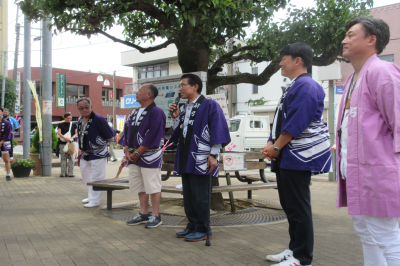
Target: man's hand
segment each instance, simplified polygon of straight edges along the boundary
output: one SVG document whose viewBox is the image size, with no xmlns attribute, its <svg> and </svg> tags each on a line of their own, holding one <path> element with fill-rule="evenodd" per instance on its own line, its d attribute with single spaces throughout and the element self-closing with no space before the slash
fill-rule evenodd
<svg viewBox="0 0 400 266">
<path fill-rule="evenodd" d="M 178 117 L 180 112 L 179 111 L 179 107 L 178 109 L 175 103 L 175 102 L 171 103 L 171 104 L 169 108 L 169 112 L 172 112 L 173 110 L 172 117 L 172 118 L 176 118 Z"/>
<path fill-rule="evenodd" d="M 272 141 L 269 141 L 266 146 L 261 148 L 261 152 L 263 153 L 263 159 L 266 158 L 271 161 L 271 160 L 275 160 L 274 159 L 270 157 L 267 153 L 267 149 L 274 144 L 273 143 Z"/>
<path fill-rule="evenodd" d="M 127 147 L 125 147 L 125 151 L 126 159 L 133 162 L 130 157 L 131 157 L 131 153 L 128 151 Z"/>
<path fill-rule="evenodd" d="M 213 172 L 211 171 L 214 171 L 218 162 L 217 159 L 213 158 L 215 157 L 209 156 L 208 158 L 207 167 L 211 167 L 210 168 L 209 174 Z"/>
<path fill-rule="evenodd" d="M 136 153 L 131 153 L 130 156 L 130 161 L 131 161 L 135 163 L 137 162 L 138 159 L 139 161 L 140 156 L 137 156 Z"/>
<path fill-rule="evenodd" d="M 269 160 L 276 160 L 279 156 L 280 152 L 274 150 L 273 145 L 271 145 L 266 149 L 266 153 L 264 153 L 267 157 L 272 158 Z"/>
</svg>

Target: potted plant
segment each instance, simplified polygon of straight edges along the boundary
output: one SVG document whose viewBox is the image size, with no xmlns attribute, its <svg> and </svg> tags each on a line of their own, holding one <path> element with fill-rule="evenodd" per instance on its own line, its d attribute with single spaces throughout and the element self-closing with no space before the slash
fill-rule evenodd
<svg viewBox="0 0 400 266">
<path fill-rule="evenodd" d="M 41 160 L 39 157 L 40 149 L 39 136 L 39 132 L 37 129 L 35 134 L 32 138 L 32 146 L 30 150 L 30 154 L 29 154 L 31 158 L 35 163 L 35 167 L 33 173 L 35 175 L 41 175 L 42 173 L 42 165 Z M 52 127 L 52 150 L 56 149 L 57 144 L 58 140 L 54 127 Z"/>
<path fill-rule="evenodd" d="M 31 159 L 21 159 L 19 155 L 16 155 L 15 158 L 10 160 L 11 169 L 13 173 L 13 176 L 17 178 L 22 177 L 29 177 L 31 170 L 35 166 L 35 162 Z"/>
</svg>

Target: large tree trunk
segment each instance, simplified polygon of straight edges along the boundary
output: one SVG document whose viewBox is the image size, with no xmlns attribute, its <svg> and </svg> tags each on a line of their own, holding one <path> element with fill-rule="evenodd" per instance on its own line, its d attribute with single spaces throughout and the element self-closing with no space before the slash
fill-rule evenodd
<svg viewBox="0 0 400 266">
<path fill-rule="evenodd" d="M 201 71 L 208 72 L 209 60 L 210 54 L 211 56 L 211 51 L 206 43 L 200 43 L 197 39 L 194 44 L 190 38 L 191 34 L 190 32 L 188 35 L 182 36 L 180 41 L 176 45 L 178 52 L 178 62 L 182 70 L 182 73 L 187 73 Z M 223 200 L 222 193 L 212 193 L 211 206 L 211 210 L 225 210 L 225 204 Z M 218 178 L 214 178 L 214 186 L 218 186 L 219 184 Z M 203 91 L 207 89 L 204 87 Z"/>
<path fill-rule="evenodd" d="M 226 210 L 226 206 L 223 199 L 222 194 L 223 193 L 212 193 L 211 198 L 211 209 L 217 211 L 224 211 Z M 213 185 L 215 186 L 219 186 L 219 179 L 216 177 L 214 180 Z"/>
</svg>

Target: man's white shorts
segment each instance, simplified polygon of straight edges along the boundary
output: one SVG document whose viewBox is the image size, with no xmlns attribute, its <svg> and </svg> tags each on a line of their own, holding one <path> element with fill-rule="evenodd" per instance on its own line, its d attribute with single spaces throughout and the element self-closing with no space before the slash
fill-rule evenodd
<svg viewBox="0 0 400 266">
<path fill-rule="evenodd" d="M 160 192 L 162 187 L 161 180 L 161 168 L 148 168 L 140 167 L 134 164 L 130 164 L 128 167 L 129 171 L 129 185 L 131 193 L 139 193 L 144 192 L 147 194 L 152 194 Z"/>
</svg>

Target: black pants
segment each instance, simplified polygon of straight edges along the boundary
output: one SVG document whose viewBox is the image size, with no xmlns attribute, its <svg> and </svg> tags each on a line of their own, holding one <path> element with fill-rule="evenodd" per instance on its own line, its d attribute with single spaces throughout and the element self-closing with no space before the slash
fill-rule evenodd
<svg viewBox="0 0 400 266">
<path fill-rule="evenodd" d="M 184 209 L 189 222 L 187 225 L 187 229 L 196 230 L 194 231 L 200 232 L 207 233 L 208 221 L 209 195 L 210 178 L 209 175 L 182 174 L 182 180 L 184 203 Z"/>
<path fill-rule="evenodd" d="M 310 198 L 310 188 L 311 172 L 307 171 L 289 170 L 280 168 L 280 161 L 278 158 L 276 171 L 278 190 L 281 205 L 287 216 L 289 224 L 289 237 L 290 235 L 289 249 L 293 251 L 293 256 L 300 261 L 301 265 L 310 265 L 312 261 L 313 255 L 314 237 L 312 215 Z"/>
</svg>

